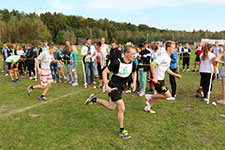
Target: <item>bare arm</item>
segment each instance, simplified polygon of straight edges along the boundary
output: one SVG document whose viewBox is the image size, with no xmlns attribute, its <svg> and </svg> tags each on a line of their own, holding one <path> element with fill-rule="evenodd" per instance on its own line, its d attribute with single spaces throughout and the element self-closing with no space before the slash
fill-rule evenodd
<svg viewBox="0 0 225 150">
<path fill-rule="evenodd" d="M 136 83 L 137 75 L 136 71 L 132 73 L 132 77 L 133 83 L 131 85 L 132 91 L 135 92 L 136 90 Z"/>
<path fill-rule="evenodd" d="M 220 60 L 222 57 L 225 51 L 224 51 L 218 55 L 215 60 L 215 62 L 220 63 L 225 65 L 225 62 Z"/>
<path fill-rule="evenodd" d="M 178 78 L 181 79 L 183 77 L 180 75 L 175 73 L 169 69 L 167 71 L 169 74 Z"/>
<path fill-rule="evenodd" d="M 108 67 L 106 67 L 102 73 L 102 76 L 105 87 L 105 89 L 107 93 L 111 93 L 111 90 L 108 85 L 107 78 L 107 74 L 111 73 L 110 72 L 108 69 Z"/>
<path fill-rule="evenodd" d="M 153 78 L 153 82 L 157 83 L 158 81 L 156 77 L 155 70 L 155 65 L 151 64 L 150 63 L 150 67 Z"/>
</svg>

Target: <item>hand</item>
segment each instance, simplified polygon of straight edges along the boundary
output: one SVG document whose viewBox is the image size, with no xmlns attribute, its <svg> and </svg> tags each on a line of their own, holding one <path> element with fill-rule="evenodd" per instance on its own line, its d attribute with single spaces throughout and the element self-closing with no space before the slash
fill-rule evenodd
<svg viewBox="0 0 225 150">
<path fill-rule="evenodd" d="M 136 90 L 136 83 L 131 83 L 130 87 L 132 88 L 132 92 L 135 92 Z"/>
<path fill-rule="evenodd" d="M 153 78 L 153 80 L 152 81 L 157 84 L 158 82 L 157 78 Z"/>
<path fill-rule="evenodd" d="M 111 87 L 110 89 L 107 85 L 107 87 L 105 87 L 105 91 L 108 93 L 111 93 Z"/>
<path fill-rule="evenodd" d="M 176 77 L 179 79 L 181 79 L 183 77 L 179 74 L 178 73 Z"/>
<path fill-rule="evenodd" d="M 42 69 L 38 68 L 38 74 L 41 75 L 41 70 Z"/>
</svg>

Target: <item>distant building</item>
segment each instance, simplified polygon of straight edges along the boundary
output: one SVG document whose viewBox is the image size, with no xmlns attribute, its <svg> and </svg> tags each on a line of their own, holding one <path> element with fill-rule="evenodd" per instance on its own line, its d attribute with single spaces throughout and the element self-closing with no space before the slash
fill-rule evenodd
<svg viewBox="0 0 225 150">
<path fill-rule="evenodd" d="M 223 39 L 201 39 L 201 42 L 204 44 L 208 43 L 211 44 L 215 44 L 215 43 L 217 40 L 219 45 L 224 45 L 225 44 L 225 40 Z"/>
</svg>

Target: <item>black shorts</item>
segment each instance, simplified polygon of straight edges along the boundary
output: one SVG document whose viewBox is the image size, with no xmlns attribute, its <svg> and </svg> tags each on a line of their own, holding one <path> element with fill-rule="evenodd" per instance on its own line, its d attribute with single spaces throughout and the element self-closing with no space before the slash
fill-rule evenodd
<svg viewBox="0 0 225 150">
<path fill-rule="evenodd" d="M 13 63 L 8 63 L 8 68 L 9 70 L 15 68 L 16 68 L 16 64 L 17 64 L 16 62 L 13 66 L 13 68 L 11 68 L 11 64 Z"/>
<path fill-rule="evenodd" d="M 196 56 L 195 62 L 200 62 L 200 56 Z"/>
<path fill-rule="evenodd" d="M 155 90 L 159 93 L 162 94 L 166 93 L 168 90 L 168 89 L 165 84 L 164 81 L 165 80 L 159 80 L 159 82 L 158 80 L 159 84 L 154 83 Z"/>
<path fill-rule="evenodd" d="M 114 90 L 110 93 L 108 94 L 112 101 L 115 102 L 122 99 L 122 95 L 123 87 L 122 89 L 121 85 L 118 85 L 114 83 L 110 82 L 109 83 L 109 87 L 112 88 L 117 87 L 118 89 L 119 90 Z"/>
</svg>

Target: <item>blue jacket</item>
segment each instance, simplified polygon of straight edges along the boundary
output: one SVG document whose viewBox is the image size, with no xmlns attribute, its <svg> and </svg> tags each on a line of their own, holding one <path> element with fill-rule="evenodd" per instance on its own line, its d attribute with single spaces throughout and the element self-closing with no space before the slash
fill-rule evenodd
<svg viewBox="0 0 225 150">
<path fill-rule="evenodd" d="M 175 51 L 173 54 L 171 54 L 170 58 L 174 60 L 174 62 L 171 61 L 170 65 L 170 69 L 176 69 L 177 67 L 178 51 L 176 48 Z"/>
</svg>

